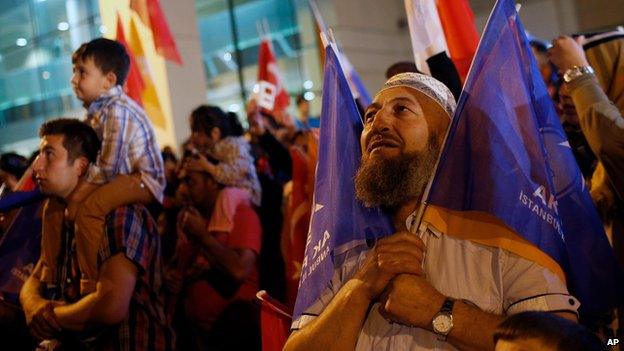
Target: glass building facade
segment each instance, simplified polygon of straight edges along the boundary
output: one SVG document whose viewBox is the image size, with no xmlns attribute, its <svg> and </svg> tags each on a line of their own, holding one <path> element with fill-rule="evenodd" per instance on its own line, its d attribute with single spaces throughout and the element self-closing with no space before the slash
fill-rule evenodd
<svg viewBox="0 0 624 351">
<path fill-rule="evenodd" d="M 70 83 L 72 67 L 71 62 L 71 54 L 81 43 L 102 35 L 106 28 L 101 27 L 97 0 L 2 0 L 0 4 L 0 151 L 14 150 L 26 155 L 37 147 L 38 143 L 37 135 L 39 126 L 44 120 L 61 116 L 78 117 L 82 114 L 80 102 L 75 98 Z"/>
<path fill-rule="evenodd" d="M 258 60 L 258 52 L 261 38 L 259 34 L 262 30 L 268 30 L 285 88 L 293 98 L 291 104 L 294 113 L 294 97 L 306 91 L 308 100 L 312 100 L 319 93 L 321 82 L 318 43 L 316 39 L 316 32 L 308 6 L 307 0 L 196 0 L 196 7 L 203 58 L 204 69 L 208 86 L 206 95 L 208 103 L 219 105 L 223 109 L 235 112 L 244 111 L 244 102 L 253 92 L 254 86 L 257 82 Z"/>
<path fill-rule="evenodd" d="M 44 120 L 60 117 L 83 117 L 84 111 L 80 102 L 74 96 L 70 83 L 72 67 L 71 54 L 82 43 L 106 34 L 107 30 L 101 23 L 98 0 L 1 0 L 0 5 L 0 152 L 15 151 L 26 156 L 38 147 L 38 128 Z M 293 96 L 291 106 L 294 114 L 294 96 L 306 92 L 309 100 L 319 93 L 321 85 L 318 43 L 314 26 L 306 0 L 194 0 L 203 57 L 203 70 L 206 77 L 206 101 L 233 112 L 244 112 L 244 100 L 249 97 L 257 80 L 257 63 L 260 40 L 258 29 L 263 25 L 268 29 L 286 90 Z M 313 114 L 320 104 L 317 99 L 312 104 Z"/>
</svg>

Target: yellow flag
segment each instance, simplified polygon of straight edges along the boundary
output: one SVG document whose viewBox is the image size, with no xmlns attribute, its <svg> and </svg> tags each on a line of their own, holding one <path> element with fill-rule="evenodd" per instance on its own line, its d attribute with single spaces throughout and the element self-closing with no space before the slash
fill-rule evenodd
<svg viewBox="0 0 624 351">
<path fill-rule="evenodd" d="M 146 113 L 154 125 L 166 130 L 166 121 L 152 77 L 152 72 L 148 63 L 134 16 L 131 16 L 130 24 L 129 45 L 136 58 L 137 64 L 145 85 L 142 95 L 142 100 Z"/>
</svg>

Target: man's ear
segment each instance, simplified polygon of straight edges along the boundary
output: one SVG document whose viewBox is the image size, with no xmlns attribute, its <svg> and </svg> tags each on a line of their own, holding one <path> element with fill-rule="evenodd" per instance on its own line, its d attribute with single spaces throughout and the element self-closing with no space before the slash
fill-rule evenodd
<svg viewBox="0 0 624 351">
<path fill-rule="evenodd" d="M 81 177 L 87 173 L 90 164 L 89 160 L 86 157 L 82 156 L 77 158 L 74 161 L 73 167 L 77 170 L 79 177 Z"/>
<path fill-rule="evenodd" d="M 113 71 L 109 71 L 111 72 L 106 73 L 105 77 L 106 81 L 106 88 L 109 89 L 117 85 L 117 79 L 116 75 Z"/>
<path fill-rule="evenodd" d="M 216 127 L 213 127 L 211 130 L 210 135 L 212 139 L 212 140 L 217 141 L 221 139 L 221 132 L 220 128 Z"/>
</svg>

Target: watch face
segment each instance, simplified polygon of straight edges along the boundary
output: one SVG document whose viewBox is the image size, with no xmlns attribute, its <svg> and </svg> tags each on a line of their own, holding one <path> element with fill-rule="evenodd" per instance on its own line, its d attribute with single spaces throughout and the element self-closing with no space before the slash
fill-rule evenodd
<svg viewBox="0 0 624 351">
<path fill-rule="evenodd" d="M 435 332 L 441 334 L 447 334 L 451 329 L 453 325 L 452 317 L 450 315 L 446 314 L 439 314 L 433 319 L 432 324 Z"/>
</svg>

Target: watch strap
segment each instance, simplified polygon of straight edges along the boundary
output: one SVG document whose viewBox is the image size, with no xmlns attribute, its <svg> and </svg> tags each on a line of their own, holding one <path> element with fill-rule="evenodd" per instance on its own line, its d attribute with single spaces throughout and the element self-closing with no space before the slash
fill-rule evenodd
<svg viewBox="0 0 624 351">
<path fill-rule="evenodd" d="M 447 297 L 444 302 L 439 312 L 440 313 L 451 313 L 455 302 L 455 299 L 448 297 Z"/>
<path fill-rule="evenodd" d="M 439 311 L 435 316 L 434 321 L 438 316 L 443 315 L 448 315 L 451 319 L 452 322 L 452 312 L 454 305 L 455 301 L 456 300 L 450 297 L 446 297 L 446 298 Z M 448 335 L 452 329 L 452 328 L 445 332 L 440 332 L 436 330 L 434 325 L 434 332 L 436 333 L 438 340 L 442 341 L 446 341 Z M 433 325 L 433 320 L 432 323 Z"/>
<path fill-rule="evenodd" d="M 594 74 L 594 69 L 590 66 L 574 66 L 566 71 L 563 76 L 564 82 L 568 83 L 581 76 L 589 74 Z"/>
</svg>

